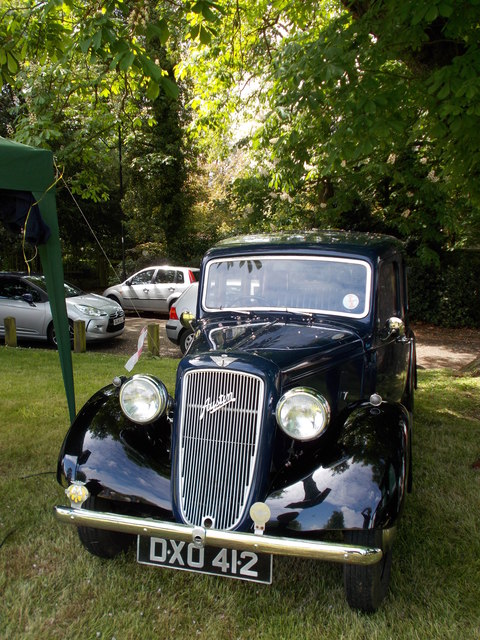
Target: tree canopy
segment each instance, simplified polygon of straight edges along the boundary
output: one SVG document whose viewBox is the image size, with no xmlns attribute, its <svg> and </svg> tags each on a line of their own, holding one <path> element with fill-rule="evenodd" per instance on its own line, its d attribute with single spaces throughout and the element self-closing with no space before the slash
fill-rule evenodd
<svg viewBox="0 0 480 640">
<path fill-rule="evenodd" d="M 140 246 L 152 241 L 163 251 L 188 259 L 222 234 L 285 227 L 329 226 L 389 232 L 409 241 L 411 250 L 427 262 L 437 260 L 438 251 L 479 242 L 480 166 L 480 0 L 223 0 L 61 1 L 3 0 L 0 24 L 0 70 L 2 82 L 0 132 L 31 144 L 53 148 L 73 193 L 120 225 L 122 201 L 130 244 Z M 119 186 L 119 139 L 123 144 L 124 182 Z"/>
</svg>

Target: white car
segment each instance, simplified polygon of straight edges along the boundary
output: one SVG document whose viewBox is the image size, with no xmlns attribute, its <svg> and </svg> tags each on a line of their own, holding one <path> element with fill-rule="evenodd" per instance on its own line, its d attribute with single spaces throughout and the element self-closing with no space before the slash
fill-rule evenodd
<svg viewBox="0 0 480 640">
<path fill-rule="evenodd" d="M 141 270 L 120 284 L 109 287 L 104 291 L 103 295 L 119 303 L 124 310 L 159 312 L 168 313 L 172 305 L 189 286 L 198 279 L 199 269 L 184 267 L 160 266 L 153 266 Z"/>
<path fill-rule="evenodd" d="M 0 335 L 5 336 L 4 319 L 8 317 L 15 317 L 17 338 L 22 339 L 47 340 L 52 344 L 56 344 L 55 334 L 44 275 L 4 272 L 0 272 Z M 125 315 L 120 305 L 111 300 L 97 294 L 85 293 L 72 285 L 65 283 L 64 285 L 67 313 L 73 338 L 73 321 L 84 320 L 86 328 L 86 341 L 94 341 L 108 339 L 121 335 L 125 325 Z"/>
<path fill-rule="evenodd" d="M 193 330 L 184 328 L 180 321 L 182 313 L 187 312 L 191 313 L 195 316 L 198 293 L 198 282 L 195 282 L 182 294 L 170 309 L 169 319 L 166 324 L 166 334 L 170 341 L 179 346 L 183 354 L 187 352 L 194 338 Z"/>
</svg>

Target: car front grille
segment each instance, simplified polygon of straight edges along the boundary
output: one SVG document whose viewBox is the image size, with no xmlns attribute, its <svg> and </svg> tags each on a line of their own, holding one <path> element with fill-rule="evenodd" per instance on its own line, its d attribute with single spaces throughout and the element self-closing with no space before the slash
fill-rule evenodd
<svg viewBox="0 0 480 640">
<path fill-rule="evenodd" d="M 253 375 L 234 371 L 204 369 L 187 372 L 184 377 L 182 393 L 182 410 L 180 419 L 179 484 L 179 504 L 182 516 L 187 523 L 196 526 L 211 526 L 217 529 L 233 529 L 242 518 L 253 478 L 258 447 L 264 394 L 264 384 L 261 378 Z"/>
<path fill-rule="evenodd" d="M 107 332 L 114 332 L 119 330 L 124 327 L 125 321 L 125 314 L 122 308 L 109 314 L 109 319 L 107 327 Z M 118 322 L 117 318 L 122 318 L 122 322 Z"/>
</svg>

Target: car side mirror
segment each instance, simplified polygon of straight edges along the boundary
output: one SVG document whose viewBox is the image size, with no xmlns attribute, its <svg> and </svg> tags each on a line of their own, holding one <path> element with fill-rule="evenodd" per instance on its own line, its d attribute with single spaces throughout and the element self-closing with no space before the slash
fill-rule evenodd
<svg viewBox="0 0 480 640">
<path fill-rule="evenodd" d="M 186 311 L 182 313 L 180 317 L 180 321 L 183 327 L 187 329 L 191 329 L 193 324 L 195 320 L 195 315 L 188 311 Z"/>
<path fill-rule="evenodd" d="M 384 329 L 381 336 L 382 340 L 386 340 L 392 338 L 401 338 L 405 336 L 406 329 L 403 320 L 397 317 L 393 316 L 386 321 Z"/>
<path fill-rule="evenodd" d="M 132 284 L 131 280 L 126 280 L 125 283 L 126 286 L 131 286 Z"/>
<path fill-rule="evenodd" d="M 30 293 L 24 293 L 26 294 L 22 294 L 22 299 L 31 306 L 36 306 L 34 303 L 33 295 Z"/>
</svg>

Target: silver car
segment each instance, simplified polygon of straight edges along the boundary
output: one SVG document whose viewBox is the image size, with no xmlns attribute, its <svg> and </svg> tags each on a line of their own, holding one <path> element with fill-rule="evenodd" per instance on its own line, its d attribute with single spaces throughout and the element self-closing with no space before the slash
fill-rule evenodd
<svg viewBox="0 0 480 640">
<path fill-rule="evenodd" d="M 194 338 L 193 330 L 184 328 L 180 321 L 182 313 L 189 312 L 195 315 L 198 292 L 198 282 L 195 282 L 181 295 L 171 308 L 169 318 L 166 324 L 166 334 L 170 341 L 179 346 L 183 354 L 187 352 Z"/>
<path fill-rule="evenodd" d="M 4 319 L 8 317 L 15 317 L 17 337 L 39 340 L 48 340 L 52 345 L 56 343 L 51 311 L 44 275 L 29 275 L 21 273 L 0 272 L 0 335 L 5 336 Z M 120 305 L 98 294 L 85 293 L 72 285 L 65 283 L 64 285 L 67 313 L 73 337 L 73 321 L 82 319 L 85 323 L 87 341 L 103 340 L 119 336 L 124 331 L 125 315 Z"/>
<path fill-rule="evenodd" d="M 199 269 L 184 267 L 160 266 L 153 266 L 141 270 L 120 284 L 109 287 L 104 291 L 103 295 L 119 303 L 125 310 L 144 311 L 168 313 L 172 305 L 189 286 L 189 285 L 198 280 Z"/>
</svg>

